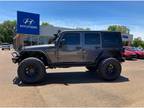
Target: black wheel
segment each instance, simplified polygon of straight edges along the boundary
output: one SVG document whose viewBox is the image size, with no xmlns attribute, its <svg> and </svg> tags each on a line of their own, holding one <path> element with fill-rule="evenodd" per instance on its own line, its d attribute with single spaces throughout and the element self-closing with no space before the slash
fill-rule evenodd
<svg viewBox="0 0 144 108">
<path fill-rule="evenodd" d="M 2 50 L 4 50 L 3 47 Z"/>
<path fill-rule="evenodd" d="M 43 62 L 40 60 L 36 58 L 30 57 L 31 58 L 27 58 L 22 61 L 19 65 L 18 67 L 18 71 L 16 72 L 18 72 L 18 76 L 21 80 L 23 83 L 35 83 L 41 81 L 44 77 L 46 73 L 46 70 Z"/>
<path fill-rule="evenodd" d="M 114 58 L 107 58 L 109 59 L 105 59 L 102 61 L 101 62 L 99 66 L 99 73 L 101 77 L 105 80 L 112 81 L 116 79 L 120 76 L 121 72 L 121 65 L 118 60 L 117 60 Z"/>
<path fill-rule="evenodd" d="M 86 68 L 87 68 L 89 72 L 96 72 L 97 68 L 94 66 L 86 66 Z"/>
</svg>

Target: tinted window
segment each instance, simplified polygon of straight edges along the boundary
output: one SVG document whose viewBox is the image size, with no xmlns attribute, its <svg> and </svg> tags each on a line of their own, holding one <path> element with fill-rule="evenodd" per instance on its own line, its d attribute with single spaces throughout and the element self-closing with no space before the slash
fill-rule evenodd
<svg viewBox="0 0 144 108">
<path fill-rule="evenodd" d="M 93 45 L 100 44 L 100 35 L 97 33 L 85 33 L 85 44 L 89 45 Z"/>
<path fill-rule="evenodd" d="M 63 39 L 66 41 L 64 43 L 68 45 L 76 45 L 80 44 L 80 34 L 78 33 L 66 33 L 63 35 Z"/>
<path fill-rule="evenodd" d="M 102 46 L 105 47 L 121 47 L 122 45 L 121 34 L 120 33 L 116 33 L 115 31 L 115 33 L 111 32 L 104 32 L 106 33 L 102 33 Z"/>
</svg>

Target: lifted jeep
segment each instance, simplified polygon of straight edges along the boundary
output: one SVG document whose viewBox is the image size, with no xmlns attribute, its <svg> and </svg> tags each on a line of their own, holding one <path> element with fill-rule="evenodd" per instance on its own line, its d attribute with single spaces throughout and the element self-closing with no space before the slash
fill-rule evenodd
<svg viewBox="0 0 144 108">
<path fill-rule="evenodd" d="M 23 83 L 35 83 L 41 81 L 44 77 L 46 73 L 46 67 L 49 68 L 65 67 L 84 66 L 90 71 L 88 72 L 98 72 L 99 74 L 103 79 L 111 81 L 116 79 L 120 76 L 121 70 L 121 64 L 119 63 L 124 62 L 122 55 L 123 49 L 122 44 L 121 33 L 119 32 L 97 31 L 64 31 L 57 34 L 57 37 L 53 43 L 54 44 L 42 45 L 30 46 L 24 47 L 21 51 L 12 53 L 13 57 L 12 60 L 14 63 L 18 63 L 18 71 L 17 69 L 18 76 Z"/>
</svg>

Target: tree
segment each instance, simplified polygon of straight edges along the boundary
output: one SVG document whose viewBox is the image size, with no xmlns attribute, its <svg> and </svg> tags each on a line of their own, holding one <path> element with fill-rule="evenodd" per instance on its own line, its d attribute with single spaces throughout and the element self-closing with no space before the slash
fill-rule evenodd
<svg viewBox="0 0 144 108">
<path fill-rule="evenodd" d="M 1 42 L 5 42 L 12 43 L 13 41 L 13 37 L 15 36 L 16 32 L 16 21 L 11 21 L 7 20 L 9 21 L 4 21 L 4 22 L 0 24 L 0 40 Z"/>
<path fill-rule="evenodd" d="M 132 45 L 135 47 L 143 47 L 144 49 L 144 42 L 139 36 L 138 38 L 134 38 Z"/>
<path fill-rule="evenodd" d="M 141 47 L 144 49 L 144 42 L 143 40 Z"/>
<path fill-rule="evenodd" d="M 50 25 L 46 22 L 42 22 L 41 26 L 47 26 Z"/>
<path fill-rule="evenodd" d="M 128 35 L 130 31 L 126 26 L 116 25 L 112 25 L 108 27 L 108 31 L 117 31 L 123 33 L 127 33 Z"/>
</svg>

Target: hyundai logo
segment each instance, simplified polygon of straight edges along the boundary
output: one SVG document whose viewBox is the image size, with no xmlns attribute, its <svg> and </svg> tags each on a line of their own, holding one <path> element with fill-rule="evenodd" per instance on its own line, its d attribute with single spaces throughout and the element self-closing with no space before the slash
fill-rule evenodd
<svg viewBox="0 0 144 108">
<path fill-rule="evenodd" d="M 25 18 L 23 21 L 24 24 L 27 25 L 32 25 L 34 22 L 34 20 L 29 18 Z"/>
</svg>

